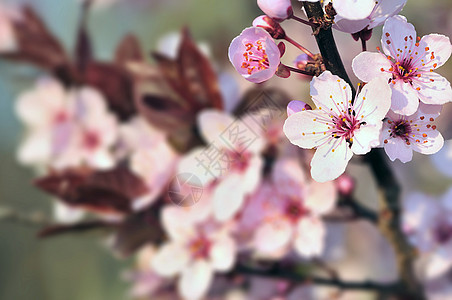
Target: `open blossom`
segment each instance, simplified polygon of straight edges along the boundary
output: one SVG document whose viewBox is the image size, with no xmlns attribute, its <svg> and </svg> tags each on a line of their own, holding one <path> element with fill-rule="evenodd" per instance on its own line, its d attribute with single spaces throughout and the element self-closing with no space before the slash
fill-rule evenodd
<svg viewBox="0 0 452 300">
<path fill-rule="evenodd" d="M 371 147 L 376 147 L 379 143 L 378 139 L 382 125 L 382 121 L 389 109 L 390 104 L 391 90 L 380 77 L 365 85 L 353 103 L 350 86 L 342 79 L 327 71 L 314 78 L 311 83 L 311 96 L 318 109 L 301 111 L 289 116 L 284 125 L 284 131 L 290 142 L 302 148 L 310 149 L 317 148 L 311 163 L 311 174 L 314 180 L 323 182 L 335 179 L 345 171 L 347 165 L 353 154 L 364 154 L 370 151 Z"/>
<path fill-rule="evenodd" d="M 162 246 L 155 255 L 152 260 L 152 267 L 160 276 L 167 277 L 172 277 L 179 274 L 178 285 L 178 290 L 183 299 L 192 300 L 202 299 L 207 292 L 212 282 L 215 271 L 222 272 L 228 272 L 233 266 L 235 261 L 236 249 L 235 243 L 229 234 L 229 227 L 211 221 L 206 214 L 202 213 L 198 214 L 196 204 L 193 211 L 188 211 L 183 208 L 171 206 L 164 208 L 162 212 L 162 224 L 170 239 L 167 243 Z M 200 203 L 198 205 L 204 205 L 207 203 Z M 202 201 L 206 202 L 207 198 Z"/>
<path fill-rule="evenodd" d="M 409 116 L 398 115 L 390 111 L 384 121 L 384 124 L 380 139 L 386 153 L 392 161 L 398 159 L 405 163 L 411 160 L 414 151 L 425 154 L 433 154 L 439 151 L 442 147 L 444 143 L 444 139 L 434 123 L 435 119 L 439 116 L 442 107 L 438 105 L 426 105 L 421 103 L 417 112 Z"/>
<path fill-rule="evenodd" d="M 261 129 L 250 115 L 238 120 L 226 113 L 214 110 L 205 110 L 198 116 L 198 127 L 203 138 L 207 142 L 208 147 L 198 147 L 182 158 L 179 164 L 178 173 L 188 173 L 195 174 L 200 180 L 204 187 L 214 188 L 214 192 L 211 199 L 215 218 L 220 221 L 224 221 L 234 216 L 242 206 L 245 196 L 253 192 L 257 187 L 260 181 L 263 163 L 260 153 L 264 146 L 263 134 Z"/>
<path fill-rule="evenodd" d="M 37 166 L 50 165 L 55 168 L 61 168 L 85 164 L 96 167 L 105 168 L 113 166 L 115 161 L 110 149 L 116 141 L 118 132 L 116 118 L 108 112 L 104 98 L 99 92 L 90 88 L 82 88 L 66 92 L 59 82 L 52 79 L 46 78 L 39 81 L 34 90 L 24 93 L 18 101 L 16 109 L 20 119 L 27 125 L 28 133 L 25 140 L 20 147 L 18 157 L 20 162 Z"/>
<path fill-rule="evenodd" d="M 403 214 L 403 230 L 408 237 L 410 242 L 420 250 L 422 254 L 428 255 L 427 262 L 425 266 L 425 277 L 430 278 L 435 278 L 442 274 L 452 267 L 452 189 L 450 189 L 439 199 L 419 193 L 413 194 L 407 197 L 403 204 L 404 211 Z"/>
<path fill-rule="evenodd" d="M 366 28 L 368 29 L 372 29 L 383 24 L 387 18 L 391 17 L 399 13 L 405 5 L 407 0 L 380 0 L 376 2 L 376 3 L 370 15 L 362 19 L 354 20 L 348 19 L 338 14 L 334 19 L 335 23 L 333 27 L 338 30 L 349 33 L 356 33 Z"/>
<path fill-rule="evenodd" d="M 271 36 L 265 29 L 258 27 L 250 27 L 243 30 L 241 34 L 232 41 L 228 51 L 229 59 L 239 73 L 246 79 L 255 83 L 260 83 L 269 79 L 275 74 L 280 63 L 280 50 Z"/>
<path fill-rule="evenodd" d="M 254 214 L 258 214 L 260 218 L 260 224 L 256 227 L 252 244 L 257 255 L 272 258 L 281 258 L 294 248 L 299 255 L 307 258 L 321 255 L 324 249 L 326 227 L 320 216 L 331 212 L 334 208 L 337 196 L 334 182 L 318 183 L 312 180 L 305 180 L 303 171 L 298 160 L 291 158 L 282 158 L 275 164 L 271 181 L 263 183 L 262 188 L 258 190 L 249 203 L 255 211 L 246 210 L 242 218 L 249 219 Z M 255 210 L 256 206 L 261 209 Z"/>
<path fill-rule="evenodd" d="M 257 3 L 259 7 L 265 14 L 274 19 L 278 21 L 282 21 L 292 16 L 293 12 L 292 6 L 290 0 L 257 0 Z"/>
<path fill-rule="evenodd" d="M 452 90 L 448 80 L 433 71 L 444 64 L 450 57 L 452 50 L 452 46 L 448 37 L 437 34 L 432 34 L 425 36 L 421 39 L 416 37 L 416 32 L 413 25 L 407 22 L 404 16 L 394 16 L 386 21 L 383 28 L 382 43 L 383 53 L 362 52 L 353 60 L 352 67 L 357 77 L 365 82 L 369 81 L 377 77 L 381 77 L 389 81 L 392 89 L 392 101 L 391 110 L 399 114 L 410 115 L 416 112 L 420 100 L 427 104 L 442 104 L 452 101 Z"/>
</svg>

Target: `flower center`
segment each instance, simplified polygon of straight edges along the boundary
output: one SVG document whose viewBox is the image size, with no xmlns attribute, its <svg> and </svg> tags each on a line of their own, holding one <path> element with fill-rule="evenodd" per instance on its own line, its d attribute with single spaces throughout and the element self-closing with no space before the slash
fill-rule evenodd
<svg viewBox="0 0 452 300">
<path fill-rule="evenodd" d="M 190 242 L 188 246 L 191 254 L 193 258 L 197 259 L 208 258 L 211 247 L 211 243 L 207 238 L 203 236 L 200 236 Z"/>
<path fill-rule="evenodd" d="M 227 154 L 227 158 L 230 165 L 231 169 L 239 171 L 243 171 L 246 170 L 249 165 L 250 159 L 251 159 L 251 155 L 250 153 L 246 151 L 242 151 L 241 153 L 238 151 L 229 151 L 225 154 Z"/>
<path fill-rule="evenodd" d="M 444 244 L 451 240 L 452 236 L 452 225 L 447 223 L 442 223 L 435 229 L 434 234 L 436 241 L 440 244 Z"/>
<path fill-rule="evenodd" d="M 285 209 L 285 214 L 288 219 L 293 223 L 295 223 L 301 218 L 309 214 L 309 210 L 304 207 L 299 201 L 293 201 L 291 200 Z"/>
<path fill-rule="evenodd" d="M 259 71 L 264 70 L 269 68 L 269 62 L 264 45 L 262 40 L 258 40 L 254 43 L 248 41 L 245 45 L 245 50 L 243 54 L 243 60 L 241 68 L 247 69 L 249 75 Z"/>
<path fill-rule="evenodd" d="M 88 149 L 91 150 L 92 150 L 98 147 L 100 143 L 100 140 L 98 134 L 95 132 L 88 131 L 84 133 L 83 140 L 83 146 Z"/>
<path fill-rule="evenodd" d="M 348 143 L 352 144 L 353 142 L 354 131 L 360 128 L 362 124 L 355 116 L 354 110 L 350 113 L 334 117 L 333 121 L 334 125 L 332 132 L 332 137 L 335 138 L 341 138 L 341 137 L 345 138 Z"/>
<path fill-rule="evenodd" d="M 408 120 L 405 120 L 401 119 L 403 120 L 398 120 L 394 122 L 392 122 L 391 131 L 392 129 L 391 136 L 393 137 L 397 137 L 406 138 L 412 131 L 411 125 L 409 124 Z"/>
</svg>

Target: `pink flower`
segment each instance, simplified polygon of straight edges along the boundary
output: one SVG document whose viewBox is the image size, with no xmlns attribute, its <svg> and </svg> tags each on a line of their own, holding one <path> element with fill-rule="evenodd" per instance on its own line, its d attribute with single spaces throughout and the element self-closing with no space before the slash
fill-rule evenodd
<svg viewBox="0 0 452 300">
<path fill-rule="evenodd" d="M 167 243 L 162 246 L 155 255 L 152 261 L 152 267 L 160 276 L 167 277 L 172 277 L 179 274 L 178 285 L 178 290 L 183 299 L 192 300 L 201 299 L 207 292 L 212 282 L 215 271 L 222 272 L 227 272 L 233 267 L 235 260 L 236 249 L 234 240 L 229 235 L 229 230 L 227 226 L 221 226 L 201 216 L 194 211 L 189 212 L 183 208 L 179 207 L 170 206 L 163 209 L 162 214 L 162 223 L 170 239 Z M 192 208 L 196 209 L 196 205 Z"/>
<path fill-rule="evenodd" d="M 381 143 L 384 147 L 386 153 L 393 162 L 396 158 L 405 163 L 412 159 L 413 151 L 425 154 L 433 154 L 439 151 L 442 147 L 444 143 L 443 137 L 436 129 L 436 125 L 433 123 L 440 113 L 442 107 L 437 105 L 426 105 L 421 103 L 418 110 L 415 114 L 408 116 L 399 115 L 390 111 L 384 121 L 383 129 L 380 137 Z"/>
<path fill-rule="evenodd" d="M 432 71 L 444 64 L 451 55 L 452 49 L 449 38 L 438 34 L 432 34 L 416 39 L 416 32 L 413 26 L 402 16 L 394 16 L 386 21 L 383 28 L 382 45 L 384 53 L 363 52 L 354 59 L 352 65 L 354 72 L 359 79 L 367 82 L 377 77 L 381 77 L 389 81 L 392 89 L 392 101 L 391 110 L 399 114 L 410 115 L 416 112 L 420 100 L 427 104 L 443 104 L 452 101 L 452 90 L 449 82 L 444 77 Z"/>
<path fill-rule="evenodd" d="M 364 86 L 361 92 L 353 103 L 350 86 L 345 81 L 327 71 L 314 78 L 311 83 L 311 95 L 317 109 L 298 112 L 289 116 L 284 125 L 284 132 L 291 143 L 302 148 L 310 149 L 315 147 L 317 149 L 311 162 L 311 174 L 313 179 L 319 182 L 323 182 L 335 179 L 345 171 L 347 165 L 353 154 L 364 154 L 370 151 L 371 147 L 376 147 L 379 143 L 378 139 L 382 125 L 382 120 L 388 111 L 390 104 L 391 91 L 387 84 L 384 84 L 383 79 L 377 79 Z"/>
<path fill-rule="evenodd" d="M 215 218 L 219 221 L 224 221 L 233 217 L 242 206 L 245 196 L 253 192 L 257 187 L 260 181 L 263 163 L 260 153 L 264 145 L 263 133 L 251 115 L 238 120 L 228 114 L 214 110 L 204 110 L 198 117 L 198 127 L 203 138 L 207 143 L 208 147 L 198 147 L 182 158 L 179 164 L 178 173 L 191 173 L 197 175 L 204 187 L 213 187 L 214 191 L 211 199 Z"/>
<path fill-rule="evenodd" d="M 290 0 L 257 0 L 257 3 L 259 7 L 265 14 L 274 19 L 278 21 L 282 21 L 292 16 L 293 12 L 292 6 Z"/>
<path fill-rule="evenodd" d="M 264 29 L 275 39 L 281 39 L 285 37 L 285 32 L 279 23 L 278 23 L 267 15 L 261 15 L 254 19 L 252 23 L 253 27 L 259 27 Z"/>
<path fill-rule="evenodd" d="M 423 254 L 427 256 L 425 268 L 425 276 L 428 278 L 435 278 L 442 274 L 452 267 L 452 189 L 450 189 L 439 199 L 438 199 L 418 193 L 413 194 L 407 197 L 403 204 L 404 209 L 403 216 L 403 229 L 412 244 L 418 248 Z"/>
<path fill-rule="evenodd" d="M 294 100 L 290 102 L 289 103 L 287 107 L 287 115 L 290 116 L 298 112 L 308 110 L 312 110 L 311 106 L 301 101 Z"/>
<path fill-rule="evenodd" d="M 12 23 L 14 19 L 20 18 L 19 13 L 7 7 L 0 5 L 0 52 L 10 52 L 16 50 L 17 44 L 16 38 L 14 32 L 13 25 Z"/>
<path fill-rule="evenodd" d="M 133 204 L 134 209 L 139 210 L 147 207 L 154 202 L 166 186 L 173 175 L 178 161 L 178 156 L 167 142 L 165 134 L 152 127 L 147 121 L 138 117 L 121 126 L 121 140 L 129 155 L 130 166 L 132 171 L 141 177 L 147 184 L 149 188 L 149 193 L 135 200 Z"/>
<path fill-rule="evenodd" d="M 285 255 L 293 248 L 303 257 L 319 256 L 323 251 L 326 232 L 326 227 L 321 219 L 322 215 L 331 212 L 334 208 L 337 197 L 336 188 L 333 182 L 319 183 L 311 180 L 306 182 L 298 160 L 290 158 L 282 158 L 275 164 L 271 182 L 264 183 L 250 200 L 247 206 L 253 207 L 254 212 L 245 208 L 243 218 L 242 225 L 246 222 L 252 222 L 252 214 L 258 215 L 260 224 L 256 226 L 252 245 L 257 255 L 277 259 Z"/>
<path fill-rule="evenodd" d="M 115 161 L 110 149 L 116 141 L 118 132 L 116 117 L 108 112 L 104 98 L 99 92 L 90 88 L 81 88 L 67 93 L 58 81 L 46 78 L 39 81 L 34 90 L 24 93 L 17 102 L 16 110 L 19 117 L 25 124 L 28 130 L 27 137 L 19 149 L 18 158 L 21 163 L 42 166 L 50 165 L 55 168 L 62 168 L 84 164 L 100 168 L 107 168 L 113 166 Z"/>
<path fill-rule="evenodd" d="M 346 19 L 353 20 L 360 20 L 368 17 L 371 13 L 375 6 L 375 0 L 333 0 L 333 6 L 336 11 L 338 15 Z"/>
<path fill-rule="evenodd" d="M 241 34 L 232 41 L 228 53 L 230 60 L 238 72 L 246 79 L 255 83 L 260 83 L 269 79 L 275 74 L 280 63 L 280 52 L 278 47 L 268 32 L 262 28 L 256 27 L 250 27 L 243 30 Z"/>
<path fill-rule="evenodd" d="M 360 31 L 366 28 L 368 29 L 372 29 L 383 24 L 387 18 L 391 17 L 395 15 L 400 12 L 406 3 L 407 0 L 380 0 L 376 2 L 376 3 L 372 11 L 369 16 L 358 20 L 354 20 L 348 19 L 338 14 L 334 19 L 335 23 L 333 27 L 338 30 L 349 33 L 355 33 Z"/>
</svg>

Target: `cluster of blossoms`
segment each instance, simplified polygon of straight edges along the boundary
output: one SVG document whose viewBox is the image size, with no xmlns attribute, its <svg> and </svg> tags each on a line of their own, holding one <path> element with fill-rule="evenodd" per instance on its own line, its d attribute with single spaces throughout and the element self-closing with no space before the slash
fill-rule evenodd
<svg viewBox="0 0 452 300">
<path fill-rule="evenodd" d="M 327 237 L 344 236 L 330 231 L 329 218 L 347 218 L 347 204 L 353 200 L 354 180 L 344 173 L 353 154 L 362 155 L 382 146 L 391 160 L 410 161 L 414 151 L 432 155 L 442 148 L 444 140 L 435 123 L 443 104 L 452 100 L 450 82 L 433 71 L 448 61 L 452 47 L 447 37 L 435 33 L 418 39 L 413 26 L 399 13 L 407 1 L 387 0 L 335 0 L 332 4 L 324 3 L 325 18 L 305 21 L 296 16 L 289 0 L 258 0 L 257 4 L 266 15 L 257 18 L 230 45 L 228 57 L 240 75 L 254 83 L 262 83 L 276 75 L 284 78 L 295 72 L 311 77 L 310 90 L 313 105 L 288 99 L 279 90 L 265 89 L 257 99 L 235 94 L 237 84 L 226 75 L 215 72 L 209 60 L 186 31 L 166 38 L 158 44 L 164 49 L 153 54 L 155 65 L 145 61 L 138 39 L 130 35 L 121 42 L 112 63 L 95 61 L 83 17 L 75 57 L 70 58 L 30 7 L 13 14 L 0 11 L 0 50 L 3 57 L 32 63 L 45 69 L 49 75 L 38 80 L 35 87 L 19 96 L 16 105 L 17 114 L 27 129 L 18 153 L 18 162 L 37 169 L 41 175 L 34 184 L 56 198 L 56 225 L 43 229 L 41 237 L 81 228 L 101 226 L 113 229 L 108 244 L 120 255 L 138 254 L 138 268 L 127 275 L 134 284 L 132 296 L 153 299 L 318 299 L 325 296 L 310 284 L 295 285 L 287 280 L 268 280 L 247 275 L 248 269 L 273 271 L 306 264 L 308 270 L 332 259 Z M 356 93 L 347 78 L 342 78 L 327 70 L 328 63 L 287 36 L 280 23 L 290 19 L 313 26 L 316 34 L 331 27 L 351 34 L 365 44 L 374 28 L 383 24 L 382 47 L 376 52 L 363 51 L 352 62 L 353 70 L 362 83 Z M 431 201 L 420 195 L 407 198 L 403 230 L 412 243 L 429 254 L 427 277 L 443 275 L 452 268 L 449 252 L 452 226 L 447 214 L 451 197 L 449 192 L 437 205 L 424 209 Z M 276 43 L 274 39 L 282 39 L 303 51 L 293 67 L 280 63 L 286 47 L 284 42 Z M 31 44 L 35 40 L 56 41 L 51 44 Z M 275 92 L 279 100 L 264 99 Z M 38 31 L 29 29 L 39 23 Z"/>
</svg>

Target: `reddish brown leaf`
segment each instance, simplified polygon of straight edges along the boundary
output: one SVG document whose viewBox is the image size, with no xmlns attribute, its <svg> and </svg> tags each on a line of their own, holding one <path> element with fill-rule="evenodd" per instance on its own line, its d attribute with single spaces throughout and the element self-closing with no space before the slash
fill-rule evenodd
<svg viewBox="0 0 452 300">
<path fill-rule="evenodd" d="M 65 225 L 67 224 L 57 224 L 49 226 L 44 228 L 37 233 L 38 237 L 43 238 L 51 237 L 62 234 L 71 233 L 81 233 L 92 230 L 97 229 L 106 229 L 115 227 L 115 224 L 110 223 L 103 221 L 93 220 L 95 221 L 89 221 L 73 224 Z"/>
<path fill-rule="evenodd" d="M 105 171 L 97 171 L 85 169 L 70 169 L 56 172 L 44 177 L 37 179 L 35 183 L 41 189 L 57 197 L 67 204 L 74 207 L 81 207 L 90 210 L 102 213 L 131 213 L 131 202 L 136 198 L 145 194 L 148 190 L 143 181 L 127 169 L 123 168 L 116 168 L 116 169 Z"/>
<path fill-rule="evenodd" d="M 126 66 L 130 62 L 140 62 L 144 61 L 144 54 L 143 56 L 141 45 L 139 41 L 136 36 L 132 34 L 128 34 L 122 39 L 117 48 L 115 54 L 115 61 L 117 65 Z"/>
</svg>

